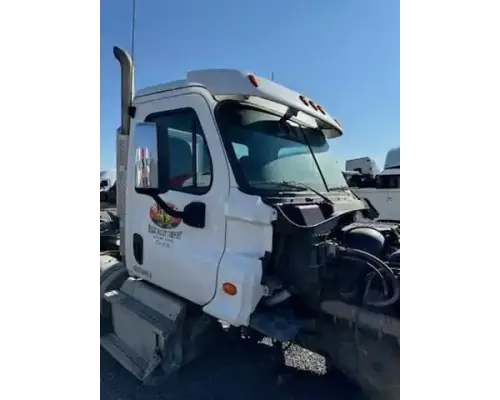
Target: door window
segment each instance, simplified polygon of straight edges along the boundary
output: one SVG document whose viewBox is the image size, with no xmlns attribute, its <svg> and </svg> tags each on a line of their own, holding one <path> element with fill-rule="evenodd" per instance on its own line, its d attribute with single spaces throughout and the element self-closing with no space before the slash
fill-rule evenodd
<svg viewBox="0 0 500 400">
<path fill-rule="evenodd" d="M 146 122 L 156 122 L 159 136 L 158 153 L 160 188 L 168 181 L 168 189 L 200 195 L 208 192 L 212 182 L 212 162 L 201 125 L 195 111 L 192 108 L 153 114 L 146 117 Z"/>
<path fill-rule="evenodd" d="M 379 175 L 377 178 L 376 187 L 380 189 L 400 189 L 400 176 L 398 175 Z"/>
</svg>

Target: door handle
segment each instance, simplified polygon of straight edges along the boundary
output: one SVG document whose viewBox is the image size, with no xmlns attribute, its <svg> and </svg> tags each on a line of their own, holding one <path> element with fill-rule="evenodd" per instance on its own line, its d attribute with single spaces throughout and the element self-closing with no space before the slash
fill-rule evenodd
<svg viewBox="0 0 500 400">
<path fill-rule="evenodd" d="M 143 265 L 143 251 L 144 247 L 143 242 L 143 238 L 140 234 L 134 233 L 133 238 L 133 251 L 134 257 L 139 265 Z"/>
</svg>

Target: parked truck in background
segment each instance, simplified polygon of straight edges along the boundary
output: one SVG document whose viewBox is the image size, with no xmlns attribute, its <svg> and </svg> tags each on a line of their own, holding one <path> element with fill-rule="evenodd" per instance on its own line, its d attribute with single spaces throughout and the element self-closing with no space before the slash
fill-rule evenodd
<svg viewBox="0 0 500 400">
<path fill-rule="evenodd" d="M 351 159 L 346 161 L 346 171 L 356 171 L 363 175 L 372 176 L 376 175 L 380 170 L 377 165 L 375 161 L 369 157 L 359 157 L 361 158 Z"/>
<path fill-rule="evenodd" d="M 353 191 L 362 198 L 370 202 L 380 215 L 378 219 L 386 221 L 400 221 L 400 146 L 389 150 L 386 157 L 383 170 L 373 175 L 367 169 L 362 172 L 356 171 L 354 175 L 349 172 L 353 166 L 359 159 L 346 161 L 346 170 L 344 174 L 348 180 L 350 186 Z"/>
<path fill-rule="evenodd" d="M 116 201 L 116 168 L 111 170 L 105 170 L 100 172 L 100 199 L 101 203 L 107 203 L 114 204 Z"/>
</svg>

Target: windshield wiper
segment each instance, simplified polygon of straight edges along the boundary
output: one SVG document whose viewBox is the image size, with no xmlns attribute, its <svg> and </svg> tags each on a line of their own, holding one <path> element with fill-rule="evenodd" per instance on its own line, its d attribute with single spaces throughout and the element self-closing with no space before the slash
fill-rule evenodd
<svg viewBox="0 0 500 400">
<path fill-rule="evenodd" d="M 327 189 L 332 190 L 346 191 L 350 189 L 349 186 L 338 186 L 334 187 L 330 187 Z"/>
<path fill-rule="evenodd" d="M 277 186 L 282 188 L 283 186 L 295 189 L 294 191 L 303 191 L 307 190 L 307 188 L 300 186 L 293 185 L 284 183 L 285 182 L 279 181 L 267 181 L 255 182 L 255 181 L 250 183 L 254 186 L 258 186 L 260 187 L 269 185 L 273 186 Z"/>
<path fill-rule="evenodd" d="M 327 202 L 333 205 L 333 203 L 330 199 L 320 192 L 313 188 L 308 185 L 301 182 L 289 181 L 275 181 L 277 182 L 272 182 L 274 183 L 285 186 L 293 187 L 293 188 L 309 190 L 313 192 L 324 199 Z"/>
</svg>

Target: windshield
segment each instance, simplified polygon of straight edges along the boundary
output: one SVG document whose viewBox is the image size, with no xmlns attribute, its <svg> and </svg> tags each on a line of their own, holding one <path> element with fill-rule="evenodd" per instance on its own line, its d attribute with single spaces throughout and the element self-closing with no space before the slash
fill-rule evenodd
<svg viewBox="0 0 500 400">
<path fill-rule="evenodd" d="M 331 151 L 331 147 L 321 130 L 309 128 L 290 121 L 280 122 L 279 116 L 254 108 L 231 102 L 221 105 L 217 113 L 217 118 L 222 135 L 226 144 L 233 152 L 233 162 L 237 178 L 245 181 L 246 185 L 256 189 L 274 189 L 292 190 L 294 188 L 280 183 L 291 182 L 309 186 L 316 190 L 324 192 L 328 189 L 346 188 L 347 184 L 342 172 L 340 164 Z M 298 185 L 294 190 L 308 190 Z"/>
</svg>

